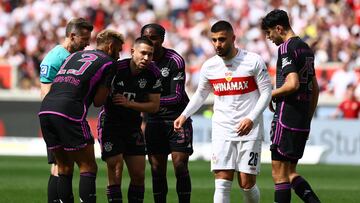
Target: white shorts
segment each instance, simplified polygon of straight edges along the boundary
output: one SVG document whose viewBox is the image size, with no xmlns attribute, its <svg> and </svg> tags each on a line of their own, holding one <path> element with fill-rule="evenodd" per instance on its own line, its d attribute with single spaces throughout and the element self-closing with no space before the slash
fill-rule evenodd
<svg viewBox="0 0 360 203">
<path fill-rule="evenodd" d="M 211 169 L 212 171 L 217 170 L 233 170 L 244 173 L 258 175 L 260 171 L 260 167 L 261 149 L 262 141 L 258 140 L 250 141 L 242 141 L 220 140 L 212 140 L 212 148 Z"/>
</svg>

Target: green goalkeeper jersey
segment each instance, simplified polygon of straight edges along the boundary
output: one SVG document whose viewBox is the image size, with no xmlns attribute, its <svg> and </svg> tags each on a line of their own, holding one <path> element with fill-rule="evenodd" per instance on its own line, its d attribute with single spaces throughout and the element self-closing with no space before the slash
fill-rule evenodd
<svg viewBox="0 0 360 203">
<path fill-rule="evenodd" d="M 61 66 L 65 60 L 70 54 L 70 52 L 60 45 L 58 45 L 51 50 L 50 50 L 43 60 L 40 65 L 40 82 L 43 83 L 52 83 Z"/>
</svg>

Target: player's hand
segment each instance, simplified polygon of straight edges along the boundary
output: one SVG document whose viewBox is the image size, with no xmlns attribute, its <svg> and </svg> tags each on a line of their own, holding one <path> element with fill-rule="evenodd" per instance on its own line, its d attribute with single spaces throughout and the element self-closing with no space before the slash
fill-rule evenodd
<svg viewBox="0 0 360 203">
<path fill-rule="evenodd" d="M 174 131 L 176 132 L 180 132 L 184 123 L 185 123 L 186 119 L 187 118 L 183 115 L 180 115 L 174 122 Z"/>
<path fill-rule="evenodd" d="M 251 130 L 253 126 L 253 121 L 247 118 L 246 118 L 240 122 L 238 127 L 237 128 L 237 132 L 239 136 L 247 135 Z"/>
<path fill-rule="evenodd" d="M 113 94 L 113 98 L 112 100 L 115 105 L 120 105 L 126 107 L 128 106 L 129 101 L 124 95 L 120 94 L 115 94 L 114 96 Z"/>
<path fill-rule="evenodd" d="M 275 108 L 274 110 L 272 99 L 269 103 L 269 110 L 274 113 L 275 112 Z"/>
</svg>

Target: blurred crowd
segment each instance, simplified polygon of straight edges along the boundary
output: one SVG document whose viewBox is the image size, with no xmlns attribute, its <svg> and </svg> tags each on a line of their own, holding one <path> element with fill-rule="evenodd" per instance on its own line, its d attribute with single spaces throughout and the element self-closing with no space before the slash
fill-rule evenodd
<svg viewBox="0 0 360 203">
<path fill-rule="evenodd" d="M 360 62 L 360 0 L 216 0 L 2 0 L 0 4 L 0 63 L 9 63 L 12 67 L 17 69 L 17 88 L 24 89 L 39 89 L 39 65 L 45 54 L 52 48 L 63 40 L 65 33 L 64 29 L 68 20 L 74 17 L 83 17 L 89 19 L 94 25 L 93 40 L 99 31 L 106 28 L 112 28 L 124 34 L 126 41 L 121 58 L 128 57 L 133 40 L 140 35 L 140 29 L 144 24 L 155 22 L 162 24 L 167 30 L 164 46 L 177 50 L 185 58 L 188 73 L 187 77 L 188 81 L 187 86 L 189 91 L 195 91 L 200 67 L 205 60 L 214 54 L 212 44 L 208 37 L 209 29 L 214 22 L 220 19 L 228 20 L 234 26 L 237 38 L 237 46 L 260 54 L 271 69 L 275 68 L 277 48 L 265 38 L 259 27 L 259 20 L 269 11 L 274 8 L 284 9 L 289 12 L 294 31 L 311 45 L 316 55 L 316 66 L 318 70 L 318 77 L 322 92 L 331 94 L 339 98 L 344 96 L 346 88 L 349 84 L 360 86 L 360 76 L 359 72 Z M 327 68 L 330 64 L 337 64 L 335 69 Z M 360 88 L 356 89 L 356 94 L 360 97 Z"/>
</svg>

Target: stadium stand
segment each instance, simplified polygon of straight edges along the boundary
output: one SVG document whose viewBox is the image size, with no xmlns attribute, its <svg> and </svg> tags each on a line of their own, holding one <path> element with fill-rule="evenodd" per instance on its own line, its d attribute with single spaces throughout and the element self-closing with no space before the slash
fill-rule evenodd
<svg viewBox="0 0 360 203">
<path fill-rule="evenodd" d="M 213 53 L 212 45 L 207 36 L 208 30 L 212 23 L 219 19 L 228 19 L 235 27 L 237 37 L 237 46 L 260 53 L 269 66 L 271 72 L 275 66 L 276 48 L 273 44 L 266 40 L 258 27 L 259 19 L 269 10 L 273 8 L 281 8 L 289 11 L 295 32 L 301 33 L 301 37 L 311 44 L 316 54 L 316 65 L 319 79 L 321 82 L 322 92 L 332 94 L 333 92 L 329 83 L 333 72 L 342 66 L 338 64 L 347 63 L 351 67 L 347 70 L 357 76 L 356 86 L 359 86 L 360 48 L 360 26 L 357 1 L 349 0 L 344 1 L 334 0 L 302 0 L 298 1 L 284 0 L 273 0 L 267 1 L 257 0 L 251 1 L 241 0 L 237 1 L 225 0 L 155 0 L 76 0 L 72 1 L 32 0 L 28 1 L 22 0 L 13 1 L 7 0 L 0 2 L 0 24 L 2 28 L 0 32 L 0 62 L 18 71 L 10 71 L 0 67 L 0 89 L 11 89 L 15 88 L 35 91 L 39 89 L 38 77 L 39 73 L 39 64 L 45 53 L 64 37 L 63 30 L 67 21 L 73 17 L 84 17 L 92 21 L 96 27 L 93 37 L 101 30 L 105 28 L 113 28 L 125 34 L 126 42 L 122 57 L 128 56 L 133 38 L 138 36 L 141 26 L 150 22 L 157 22 L 163 25 L 169 31 L 165 40 L 165 45 L 173 48 L 183 55 L 187 63 L 188 77 L 188 90 L 193 91 L 196 87 L 199 68 L 204 60 Z M 16 74 L 14 83 L 9 82 L 7 74 Z M 360 96 L 360 87 L 356 94 Z"/>
</svg>

